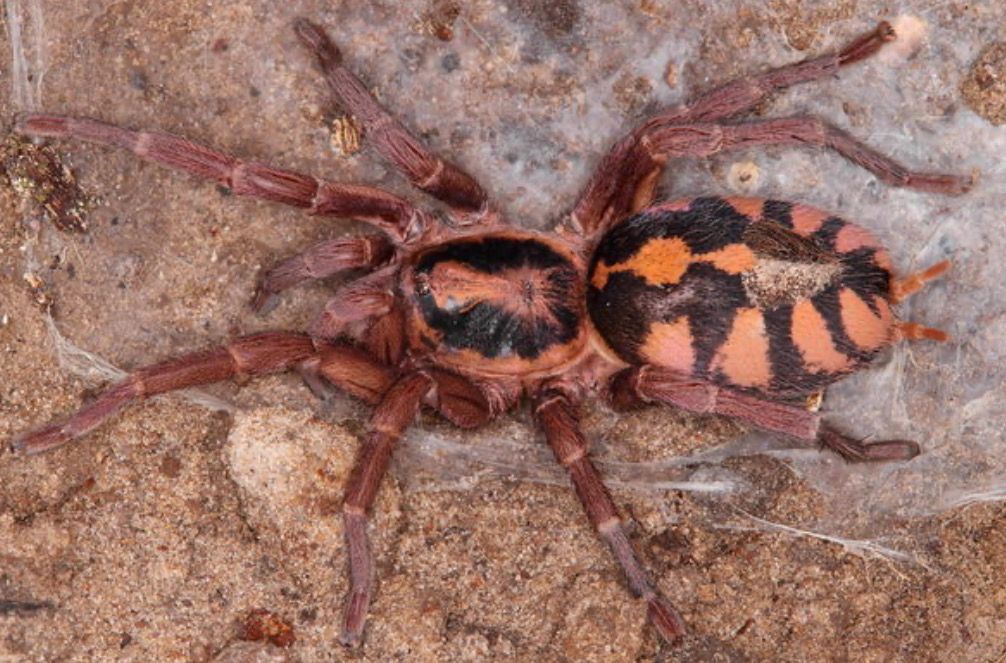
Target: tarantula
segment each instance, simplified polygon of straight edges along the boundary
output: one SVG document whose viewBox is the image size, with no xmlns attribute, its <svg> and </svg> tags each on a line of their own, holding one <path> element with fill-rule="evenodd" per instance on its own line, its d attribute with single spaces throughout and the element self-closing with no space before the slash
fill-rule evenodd
<svg viewBox="0 0 1006 663">
<path fill-rule="evenodd" d="M 891 185 L 958 195 L 972 184 L 968 177 L 913 172 L 811 116 L 735 122 L 776 90 L 822 78 L 877 52 L 895 33 L 885 22 L 837 52 L 725 84 L 681 106 L 659 112 L 612 146 L 561 226 L 549 234 L 526 231 L 508 223 L 473 176 L 430 151 L 379 105 L 358 78 L 342 65 L 339 51 L 319 26 L 300 18 L 293 29 L 318 62 L 332 92 L 364 128 L 366 140 L 418 188 L 446 204 L 444 219 L 377 188 L 331 182 L 228 155 L 173 135 L 132 131 L 95 120 L 33 113 L 19 119 L 19 131 L 30 136 L 72 137 L 125 148 L 144 158 L 229 187 L 234 193 L 293 205 L 311 214 L 361 219 L 378 232 L 321 242 L 265 273 L 253 305 L 262 310 L 290 286 L 354 268 L 370 272 L 334 294 L 308 333 L 276 332 L 239 337 L 226 345 L 138 369 L 64 421 L 19 436 L 10 443 L 14 452 L 35 453 L 55 448 L 85 434 L 135 400 L 194 385 L 295 369 L 313 386 L 332 385 L 377 406 L 345 489 L 342 511 L 351 578 L 340 637 L 347 646 L 360 643 L 373 590 L 374 562 L 367 535 L 368 513 L 397 442 L 424 405 L 463 429 L 481 426 L 527 397 L 556 459 L 567 471 L 590 521 L 609 546 L 633 594 L 647 603 L 649 620 L 670 643 L 684 633 L 684 622 L 641 563 L 590 455 L 577 412 L 588 393 L 598 392 L 617 409 L 662 402 L 694 412 L 729 415 L 755 427 L 821 445 L 851 460 L 908 460 L 920 451 L 914 441 L 892 440 L 864 443 L 840 433 L 802 406 L 801 399 L 861 367 L 897 339 L 946 339 L 938 330 L 898 320 L 890 307 L 948 268 L 947 262 L 896 280 L 889 256 L 868 231 L 831 214 L 798 204 L 752 198 L 697 197 L 654 203 L 655 188 L 668 160 L 763 145 L 805 145 L 833 150 Z"/>
</svg>

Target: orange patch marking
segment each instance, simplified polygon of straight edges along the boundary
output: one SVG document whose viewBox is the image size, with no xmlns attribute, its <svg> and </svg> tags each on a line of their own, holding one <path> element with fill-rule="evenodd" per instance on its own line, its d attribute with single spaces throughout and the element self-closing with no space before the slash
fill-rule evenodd
<svg viewBox="0 0 1006 663">
<path fill-rule="evenodd" d="M 754 221 L 761 220 L 765 200 L 761 198 L 741 197 L 728 197 L 724 199 L 738 212 L 750 218 Z"/>
<path fill-rule="evenodd" d="M 591 283 L 599 289 L 604 288 L 611 273 L 623 271 L 633 272 L 641 276 L 652 285 L 676 284 L 684 274 L 693 257 L 685 241 L 676 237 L 649 240 L 638 252 L 625 261 L 611 266 L 603 262 L 598 263 Z"/>
<path fill-rule="evenodd" d="M 695 353 L 687 316 L 683 316 L 670 323 L 653 323 L 645 342 L 640 350 L 642 357 L 652 364 L 690 374 L 694 366 Z"/>
<path fill-rule="evenodd" d="M 895 317 L 890 307 L 890 303 L 885 298 L 875 294 L 874 301 L 879 312 L 881 322 L 885 325 L 894 326 L 896 322 Z"/>
<path fill-rule="evenodd" d="M 840 253 L 847 253 L 863 247 L 867 247 L 880 248 L 880 244 L 874 235 L 864 228 L 854 224 L 849 223 L 840 229 L 835 238 L 835 249 Z"/>
<path fill-rule="evenodd" d="M 732 244 L 718 250 L 704 254 L 692 254 L 685 242 L 678 237 L 651 239 L 635 254 L 627 260 L 610 266 L 602 261 L 596 266 L 591 282 L 597 289 L 603 289 L 612 273 L 626 271 L 634 273 L 642 277 L 651 285 L 672 285 L 679 282 L 693 261 L 709 262 L 719 269 L 731 274 L 739 274 L 754 268 L 758 258 L 750 248 L 740 243 Z"/>
<path fill-rule="evenodd" d="M 884 308 L 880 308 L 880 315 L 875 315 L 866 302 L 849 288 L 843 288 L 839 295 L 842 323 L 847 335 L 858 346 L 866 350 L 874 350 L 892 342 L 894 338 L 895 328 L 888 308 L 886 317 Z"/>
<path fill-rule="evenodd" d="M 709 262 L 722 271 L 735 275 L 753 269 L 757 262 L 757 258 L 752 250 L 746 244 L 735 243 L 713 252 L 695 256 L 695 260 Z"/>
<path fill-rule="evenodd" d="M 805 299 L 800 301 L 794 306 L 791 330 L 791 336 L 795 345 L 800 352 L 808 371 L 818 373 L 837 373 L 848 369 L 851 364 L 850 358 L 836 349 L 825 320 L 810 301 Z"/>
<path fill-rule="evenodd" d="M 772 376 L 769 354 L 769 343 L 764 324 L 762 312 L 756 308 L 743 308 L 738 310 L 728 337 L 717 353 L 712 364 L 713 368 L 719 369 L 729 381 L 738 386 L 749 387 L 767 387 Z"/>
<path fill-rule="evenodd" d="M 825 220 L 831 216 L 831 215 L 821 210 L 811 207 L 803 205 L 794 205 L 791 212 L 793 227 L 794 231 L 803 236 L 809 236 L 821 228 Z"/>
</svg>

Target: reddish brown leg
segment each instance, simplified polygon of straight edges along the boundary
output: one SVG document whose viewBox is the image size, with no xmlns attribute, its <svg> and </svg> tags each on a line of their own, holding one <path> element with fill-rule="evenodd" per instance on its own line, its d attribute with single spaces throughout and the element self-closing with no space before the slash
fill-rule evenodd
<svg viewBox="0 0 1006 663">
<path fill-rule="evenodd" d="M 627 409 L 649 403 L 664 403 L 697 413 L 714 413 L 734 418 L 760 429 L 785 435 L 807 441 L 813 441 L 837 453 L 849 461 L 877 461 L 908 460 L 919 454 L 920 450 L 915 442 L 903 440 L 887 440 L 867 443 L 844 435 L 834 430 L 816 414 L 798 406 L 775 402 L 727 389 L 669 370 L 651 366 L 624 369 L 613 377 L 609 385 L 609 397 L 613 406 L 619 409 Z"/>
<path fill-rule="evenodd" d="M 894 40 L 896 36 L 892 26 L 885 21 L 880 23 L 874 30 L 859 37 L 838 52 L 773 69 L 754 76 L 737 79 L 703 94 L 684 105 L 664 111 L 647 122 L 648 126 L 716 121 L 735 116 L 751 110 L 771 95 L 797 84 L 810 82 L 832 76 L 837 73 L 840 67 L 857 62 L 877 53 L 884 44 Z"/>
<path fill-rule="evenodd" d="M 624 214 L 637 211 L 651 202 L 649 191 L 653 173 L 671 158 L 707 158 L 724 151 L 766 145 L 804 145 L 832 150 L 870 172 L 889 185 L 910 188 L 922 191 L 956 195 L 966 192 L 974 184 L 971 177 L 912 171 L 826 123 L 812 117 L 795 117 L 744 123 L 733 125 L 705 124 L 678 125 L 660 127 L 641 137 L 635 148 L 635 159 L 627 164 L 620 180 L 627 183 L 624 190 L 613 192 L 605 223 L 615 222 Z"/>
<path fill-rule="evenodd" d="M 655 116 L 617 143 L 603 159 L 574 209 L 571 220 L 587 235 L 595 233 L 629 213 L 649 205 L 652 200 L 655 184 L 668 158 L 676 154 L 644 148 L 643 143 L 655 134 L 675 126 L 712 123 L 749 111 L 768 96 L 795 84 L 813 81 L 832 75 L 841 67 L 861 60 L 877 52 L 884 43 L 895 38 L 893 29 L 885 22 L 869 33 L 855 40 L 837 53 L 778 68 L 753 77 L 735 80 L 700 96 L 689 104 L 667 110 Z M 866 148 L 872 159 L 878 157 L 906 173 L 905 169 Z M 945 190 L 938 184 L 933 188 L 922 186 L 926 190 Z M 936 179 L 960 179 L 937 174 Z"/>
<path fill-rule="evenodd" d="M 434 385 L 433 377 L 425 373 L 417 372 L 406 375 L 395 382 L 383 397 L 371 417 L 369 435 L 361 447 L 354 467 L 348 481 L 343 502 L 343 517 L 349 561 L 350 586 L 346 598 L 341 636 L 343 644 L 354 647 L 360 643 L 373 590 L 374 578 L 374 561 L 367 532 L 368 512 L 376 496 L 381 480 L 386 472 L 394 447 L 415 417 L 421 403 Z"/>
<path fill-rule="evenodd" d="M 283 371 L 307 363 L 334 384 L 352 394 L 374 403 L 392 381 L 392 371 L 362 351 L 344 344 L 333 345 L 316 343 L 307 335 L 290 332 L 268 332 L 239 338 L 225 346 L 172 359 L 140 369 L 106 391 L 65 420 L 15 437 L 9 444 L 14 453 L 34 454 L 57 448 L 86 434 L 134 401 L 166 392 L 230 379 L 254 376 Z"/>
<path fill-rule="evenodd" d="M 254 162 L 247 162 L 171 134 L 130 130 L 90 119 L 46 114 L 28 114 L 18 119 L 17 131 L 30 136 L 71 137 L 130 150 L 144 160 L 181 170 L 228 187 L 237 195 L 268 200 L 306 209 L 309 214 L 355 218 L 374 224 L 401 242 L 422 235 L 428 220 L 405 200 L 376 188 L 323 181 L 311 176 Z"/>
<path fill-rule="evenodd" d="M 326 304 L 322 313 L 312 324 L 309 331 L 312 336 L 329 339 L 334 339 L 375 318 L 389 313 L 393 307 L 395 296 L 395 278 L 398 268 L 393 266 L 380 271 L 371 273 L 343 286 Z"/>
<path fill-rule="evenodd" d="M 392 254 L 393 248 L 387 238 L 381 235 L 366 236 L 322 241 L 310 247 L 305 251 L 281 262 L 269 270 L 262 278 L 253 299 L 252 308 L 258 312 L 266 312 L 275 306 L 278 300 L 277 294 L 289 288 L 307 281 L 325 278 L 339 272 L 357 268 L 374 268 L 386 262 Z"/>
<path fill-rule="evenodd" d="M 889 185 L 948 195 L 958 195 L 970 190 L 974 180 L 969 176 L 912 171 L 853 138 L 844 132 L 816 118 L 808 117 L 792 117 L 717 127 L 713 125 L 695 125 L 691 127 L 669 127 L 655 132 L 646 139 L 656 154 L 706 156 L 720 151 L 765 145 L 804 145 L 832 150 L 873 174 Z M 703 134 L 711 132 L 714 144 L 710 144 L 704 136 L 696 142 L 693 136 L 696 132 Z M 707 146 L 714 151 L 705 154 Z"/>
<path fill-rule="evenodd" d="M 546 388 L 536 400 L 535 413 L 557 460 L 568 471 L 575 490 L 591 522 L 598 534 L 609 546 L 624 575 L 633 594 L 647 602 L 648 618 L 665 641 L 672 643 L 685 633 L 684 623 L 674 607 L 659 591 L 640 562 L 627 535 L 616 506 L 588 455 L 587 443 L 580 429 L 576 406 L 569 395 L 560 390 Z"/>
<path fill-rule="evenodd" d="M 487 196 L 481 186 L 468 174 L 455 165 L 434 154 L 417 139 L 375 100 L 367 88 L 353 73 L 343 66 L 341 53 L 320 26 L 302 18 L 294 22 L 294 28 L 301 41 L 316 56 L 330 88 L 346 110 L 363 124 L 366 136 L 374 145 L 381 155 L 407 176 L 414 186 L 445 202 L 460 214 L 460 221 L 470 223 L 482 221 L 487 209 Z"/>
</svg>

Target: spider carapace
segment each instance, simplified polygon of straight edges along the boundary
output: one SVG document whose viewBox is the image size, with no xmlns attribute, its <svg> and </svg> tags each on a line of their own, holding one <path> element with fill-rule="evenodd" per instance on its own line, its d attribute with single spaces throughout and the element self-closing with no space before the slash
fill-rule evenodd
<svg viewBox="0 0 1006 663">
<path fill-rule="evenodd" d="M 421 251 L 404 271 L 401 289 L 406 300 L 413 304 L 409 318 L 409 340 L 414 350 L 432 352 L 440 363 L 477 369 L 480 373 L 534 377 L 575 361 L 582 353 L 587 341 L 584 301 L 584 260 L 567 246 L 553 238 L 512 231 L 477 235 L 451 241 Z"/>
<path fill-rule="evenodd" d="M 738 120 L 776 90 L 826 77 L 874 53 L 895 35 L 886 22 L 836 52 L 731 82 L 654 116 L 612 146 L 555 234 L 524 232 L 508 224 L 481 185 L 463 170 L 430 151 L 374 100 L 366 86 L 342 64 L 339 52 L 319 26 L 299 19 L 295 31 L 318 62 L 334 95 L 363 127 L 367 142 L 416 186 L 444 203 L 449 223 L 382 189 L 334 182 L 234 157 L 170 134 L 133 131 L 95 120 L 35 113 L 20 119 L 19 130 L 33 136 L 74 137 L 129 149 L 144 158 L 229 187 L 234 193 L 301 207 L 311 214 L 355 218 L 370 224 L 373 232 L 322 242 L 272 268 L 264 275 L 253 305 L 262 312 L 283 289 L 354 268 L 368 273 L 340 288 L 307 333 L 275 332 L 239 337 L 226 345 L 141 368 L 65 420 L 14 438 L 11 449 L 25 453 L 45 451 L 80 437 L 136 399 L 199 384 L 293 369 L 314 388 L 339 388 L 376 406 L 344 494 L 342 510 L 350 581 L 341 625 L 344 644 L 359 644 L 373 591 L 374 561 L 367 532 L 368 514 L 394 448 L 422 406 L 465 428 L 481 426 L 526 398 L 558 462 L 565 468 L 594 528 L 610 547 L 632 593 L 646 602 L 649 619 L 669 643 L 684 633 L 683 620 L 658 586 L 638 558 L 616 507 L 592 462 L 578 419 L 579 406 L 592 391 L 617 409 L 655 403 L 734 417 L 748 424 L 830 449 L 850 460 L 908 460 L 920 451 L 914 441 L 892 440 L 864 443 L 838 432 L 803 405 L 806 396 L 860 367 L 898 338 L 944 340 L 943 332 L 899 320 L 891 307 L 946 269 L 948 262 L 897 280 L 888 254 L 864 228 L 810 207 L 772 200 L 707 196 L 657 202 L 654 189 L 667 161 L 762 145 L 809 146 L 834 151 L 891 185 L 956 195 L 970 187 L 970 177 L 913 172 L 816 118 Z"/>
</svg>

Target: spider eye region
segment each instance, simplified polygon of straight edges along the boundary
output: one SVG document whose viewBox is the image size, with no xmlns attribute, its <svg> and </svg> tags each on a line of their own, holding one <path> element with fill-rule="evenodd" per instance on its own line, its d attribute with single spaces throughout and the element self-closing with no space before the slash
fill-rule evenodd
<svg viewBox="0 0 1006 663">
<path fill-rule="evenodd" d="M 584 336 L 583 275 L 572 256 L 538 237 L 508 234 L 476 236 L 433 247 L 418 256 L 407 280 L 413 286 L 405 288 L 414 307 L 412 335 L 423 345 L 436 351 L 449 363 L 477 363 L 480 367 L 507 373 L 547 367 L 561 361 L 575 350 Z"/>
</svg>

